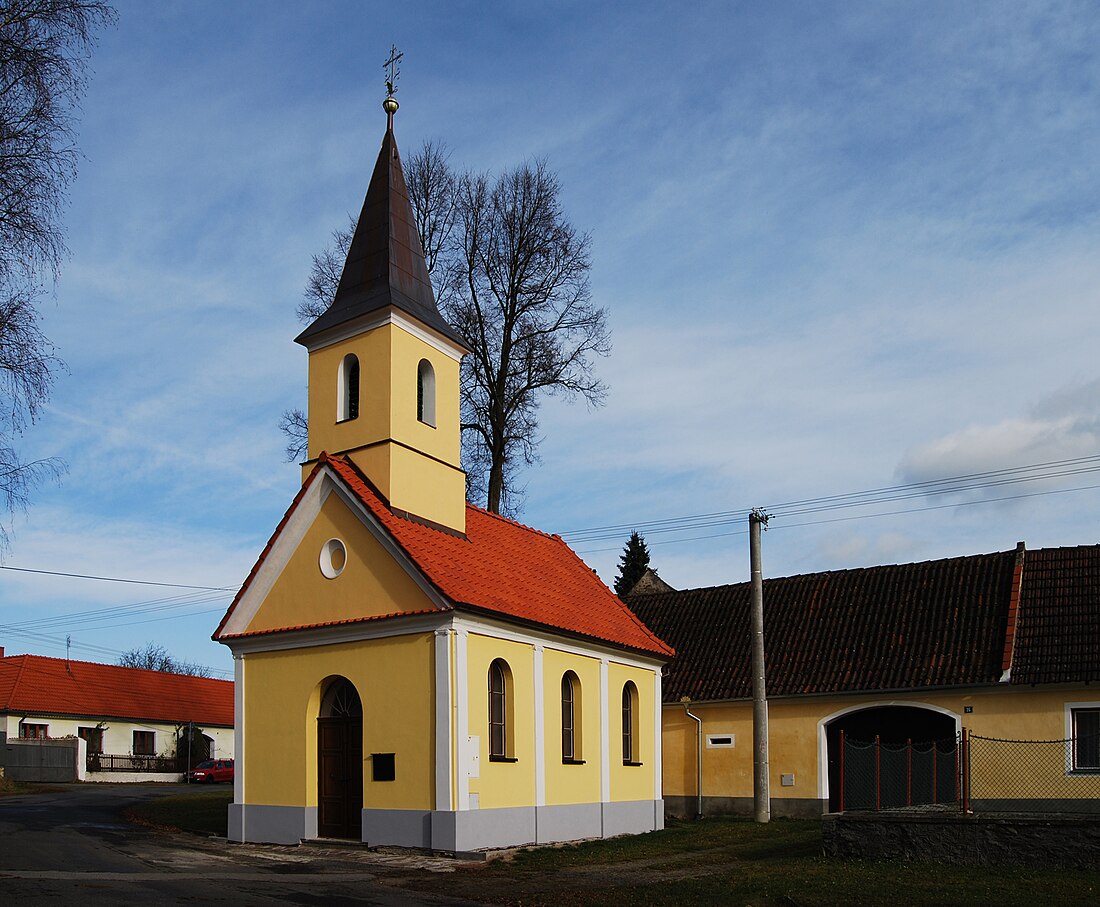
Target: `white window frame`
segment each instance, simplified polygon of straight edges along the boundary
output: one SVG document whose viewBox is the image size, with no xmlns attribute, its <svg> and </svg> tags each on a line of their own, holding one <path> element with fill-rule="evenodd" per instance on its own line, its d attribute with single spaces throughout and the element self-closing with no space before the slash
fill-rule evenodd
<svg viewBox="0 0 1100 907">
<path fill-rule="evenodd" d="M 348 421 L 358 417 L 361 407 L 361 394 L 362 370 L 358 357 L 353 353 L 348 353 L 342 358 L 338 372 L 338 379 L 337 422 Z M 359 377 L 356 383 L 356 398 L 355 415 L 351 415 L 351 390 L 349 376 L 353 365 L 359 369 Z"/>
<path fill-rule="evenodd" d="M 420 422 L 432 427 L 436 427 L 436 393 L 435 370 L 431 361 L 423 357 L 419 362 L 417 368 L 417 417 Z"/>
<path fill-rule="evenodd" d="M 1095 767 L 1077 768 L 1075 764 L 1075 731 L 1074 712 L 1080 710 L 1100 710 L 1100 700 L 1088 701 L 1066 702 L 1064 706 L 1065 734 L 1066 743 L 1065 762 L 1065 770 L 1067 775 L 1092 776 L 1100 773 L 1100 765 Z"/>
</svg>

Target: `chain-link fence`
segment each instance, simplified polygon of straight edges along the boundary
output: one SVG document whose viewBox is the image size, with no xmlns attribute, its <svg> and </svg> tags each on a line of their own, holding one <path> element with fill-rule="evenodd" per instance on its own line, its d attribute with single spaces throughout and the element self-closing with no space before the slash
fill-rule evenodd
<svg viewBox="0 0 1100 907">
<path fill-rule="evenodd" d="M 970 798 L 975 812 L 991 811 L 1100 813 L 1100 766 L 1096 757 L 1097 739 L 1082 736 L 1060 740 L 1012 740 L 991 738 L 970 734 Z"/>
<path fill-rule="evenodd" d="M 878 738 L 868 741 L 851 739 L 840 732 L 840 810 L 911 809 L 938 810 L 961 808 L 961 750 L 957 738 L 921 742 L 907 741 L 903 743 L 885 742 Z"/>
</svg>

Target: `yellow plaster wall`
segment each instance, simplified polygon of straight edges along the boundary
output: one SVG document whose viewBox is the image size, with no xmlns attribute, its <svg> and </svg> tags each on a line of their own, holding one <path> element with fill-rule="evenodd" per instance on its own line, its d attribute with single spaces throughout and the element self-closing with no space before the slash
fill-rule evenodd
<svg viewBox="0 0 1100 907">
<path fill-rule="evenodd" d="M 390 333 L 393 379 L 391 387 L 392 436 L 397 440 L 457 467 L 460 453 L 459 386 L 459 362 L 440 352 L 433 347 L 399 327 L 393 326 Z M 432 365 L 435 375 L 436 401 L 436 423 L 434 427 L 417 420 L 417 385 L 419 362 L 426 358 Z"/>
<path fill-rule="evenodd" d="M 390 465 L 388 499 L 392 506 L 459 531 L 465 532 L 465 472 L 424 457 L 399 445 L 393 444 L 387 446 Z M 358 455 L 353 455 L 354 459 L 359 462 Z"/>
<path fill-rule="evenodd" d="M 661 796 L 654 789 L 654 677 L 652 671 L 612 663 L 608 667 L 610 774 L 610 800 L 615 801 L 649 800 Z M 642 764 L 627 766 L 622 763 L 622 690 L 628 680 L 633 681 L 638 691 L 638 755 L 635 761 Z"/>
<path fill-rule="evenodd" d="M 434 708 L 433 633 L 278 652 L 245 655 L 245 756 L 243 765 L 246 804 L 315 806 L 317 802 L 317 721 L 322 683 L 328 677 L 341 674 L 355 685 L 363 704 L 364 808 L 431 809 L 433 796 Z M 370 753 L 395 752 L 396 781 L 371 782 Z"/>
<path fill-rule="evenodd" d="M 823 798 L 826 792 L 819 790 L 819 721 L 824 718 L 856 706 L 895 705 L 932 705 L 952 712 L 971 733 L 990 738 L 1022 740 L 1060 740 L 1066 737 L 1065 703 L 1093 699 L 1088 688 L 1035 689 L 1004 686 L 985 690 L 771 700 L 769 704 L 769 754 L 771 798 Z M 703 719 L 703 793 L 705 797 L 753 797 L 752 737 L 752 703 L 691 704 L 692 712 Z M 678 704 L 663 708 L 663 779 L 665 796 L 696 796 L 696 727 Z M 976 796 L 1011 796 L 1011 785 L 1020 786 L 1022 749 L 988 749 L 985 764 L 974 763 L 971 774 Z M 1077 778 L 1066 776 L 1046 756 L 1047 767 L 1040 771 L 1046 782 L 1031 788 L 1033 797 L 1070 796 Z M 733 734 L 736 738 L 735 748 L 706 749 L 707 734 Z M 795 773 L 794 787 L 780 786 L 781 774 Z M 974 709 L 969 715 L 963 711 L 967 705 Z"/>
<path fill-rule="evenodd" d="M 546 804 L 551 805 L 598 802 L 600 798 L 600 663 L 598 659 L 580 656 L 546 648 L 543 655 L 545 734 L 544 751 Z M 579 682 L 579 714 L 574 715 L 579 731 L 575 743 L 576 758 L 584 760 L 584 765 L 563 765 L 561 729 L 562 722 L 561 685 L 563 675 L 570 670 L 576 674 Z"/>
<path fill-rule="evenodd" d="M 323 451 L 335 453 L 382 440 L 390 436 L 390 382 L 392 354 L 388 328 L 381 328 L 314 351 L 309 354 L 308 379 L 309 459 L 315 459 Z M 358 357 L 360 366 L 360 412 L 358 418 L 337 423 L 338 379 L 340 366 L 345 356 L 352 352 Z"/>
<path fill-rule="evenodd" d="M 460 465 L 459 363 L 397 325 L 387 324 L 309 354 L 309 459 L 314 460 L 324 451 L 348 454 L 392 506 L 460 531 L 465 529 L 465 476 Z M 355 419 L 336 423 L 339 377 L 342 360 L 353 352 L 360 361 L 360 415 Z M 436 425 L 428 425 L 417 420 L 417 382 L 419 364 L 424 358 L 431 362 L 435 375 Z M 312 461 L 303 467 L 303 480 L 312 468 Z"/>
<path fill-rule="evenodd" d="M 359 617 L 432 608 L 431 603 L 411 578 L 385 550 L 339 495 L 334 492 L 325 500 L 317 517 L 246 630 L 252 631 L 313 624 Z M 333 579 L 326 578 L 319 568 L 319 555 L 324 544 L 333 537 L 343 541 L 347 552 L 347 562 L 341 574 Z"/>
<path fill-rule="evenodd" d="M 479 795 L 479 805 L 482 809 L 533 805 L 535 801 L 534 743 L 533 652 L 531 645 L 470 633 L 467 646 L 468 712 L 468 735 L 479 737 L 480 777 L 469 779 L 469 791 Z M 488 688 L 488 673 L 490 665 L 495 658 L 503 658 L 511 669 L 513 697 L 510 710 L 513 746 L 511 755 L 516 758 L 516 762 L 489 762 Z"/>
</svg>

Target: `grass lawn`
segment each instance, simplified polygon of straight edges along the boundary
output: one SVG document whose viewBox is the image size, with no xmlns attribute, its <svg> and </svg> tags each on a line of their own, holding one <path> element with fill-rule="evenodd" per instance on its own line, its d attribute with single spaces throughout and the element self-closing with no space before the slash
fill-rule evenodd
<svg viewBox="0 0 1100 907">
<path fill-rule="evenodd" d="M 132 821 L 158 828 L 172 829 L 207 835 L 225 836 L 227 832 L 228 806 L 232 801 L 233 794 L 231 785 L 229 789 L 204 790 L 145 801 L 127 810 L 127 817 Z"/>
<path fill-rule="evenodd" d="M 458 866 L 456 872 L 444 875 L 409 869 L 401 873 L 400 886 L 488 903 L 536 905 L 599 905 L 603 907 L 694 904 L 823 907 L 827 905 L 986 905 L 1100 905 L 1100 869 L 1088 872 L 1054 869 L 961 867 L 926 863 L 831 860 L 823 857 L 820 821 L 779 819 L 763 826 L 746 819 L 712 818 L 696 822 L 671 823 L 665 830 L 645 835 L 518 851 L 512 858 Z M 135 809 L 138 819 L 151 825 L 224 836 L 231 792 L 218 789 L 156 799 Z"/>
<path fill-rule="evenodd" d="M 0 775 L 0 797 L 5 796 L 49 792 L 61 789 L 47 784 L 15 781 Z"/>
</svg>

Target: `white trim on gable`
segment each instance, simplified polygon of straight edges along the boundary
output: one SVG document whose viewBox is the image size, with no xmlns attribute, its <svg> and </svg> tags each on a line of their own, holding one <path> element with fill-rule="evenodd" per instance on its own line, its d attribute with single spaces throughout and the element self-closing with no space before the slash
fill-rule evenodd
<svg viewBox="0 0 1100 907">
<path fill-rule="evenodd" d="M 385 550 L 407 573 L 436 608 L 449 608 L 450 604 L 429 581 L 418 567 L 394 541 L 387 530 L 329 466 L 323 465 L 289 516 L 252 580 L 218 635 L 218 640 L 230 645 L 236 651 L 234 641 L 224 638 L 244 633 L 316 519 L 329 495 L 335 493 L 361 521 Z"/>
</svg>

